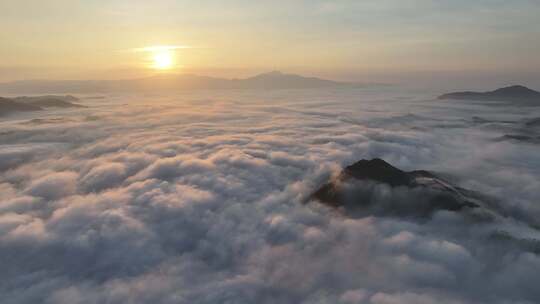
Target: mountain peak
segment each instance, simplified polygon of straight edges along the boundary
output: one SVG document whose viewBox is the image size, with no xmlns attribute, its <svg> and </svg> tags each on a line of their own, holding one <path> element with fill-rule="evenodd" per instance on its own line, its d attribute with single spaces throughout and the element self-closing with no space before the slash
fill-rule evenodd
<svg viewBox="0 0 540 304">
<path fill-rule="evenodd" d="M 424 218 L 430 216 L 434 213 L 442 210 L 456 212 L 463 210 L 480 208 L 481 196 L 473 191 L 459 188 L 449 184 L 428 171 L 419 170 L 407 172 L 399 169 L 381 159 L 374 159 L 370 160 L 362 160 L 344 169 L 337 180 L 333 180 L 323 185 L 312 194 L 311 198 L 329 206 L 341 209 L 347 215 L 354 216 L 358 215 L 362 216 L 369 215 L 416 217 Z M 381 196 L 376 187 L 364 181 L 370 181 L 379 184 L 385 184 L 393 188 L 400 187 L 398 191 L 390 191 Z M 398 202 L 402 201 L 408 202 L 404 204 Z M 421 191 L 422 195 L 418 195 Z"/>
<path fill-rule="evenodd" d="M 521 85 L 512 85 L 514 86 L 510 86 L 498 89 L 492 92 L 493 93 L 499 93 L 514 94 L 540 94 L 540 92 L 531 89 Z"/>
<path fill-rule="evenodd" d="M 367 179 L 389 184 L 393 186 L 406 185 L 410 184 L 410 177 L 403 171 L 393 166 L 381 159 L 377 158 L 370 160 L 361 160 L 352 165 L 345 168 L 344 174 L 353 178 L 362 180 Z"/>
<path fill-rule="evenodd" d="M 283 73 L 277 70 L 261 74 L 242 80 L 252 88 L 282 88 L 286 89 L 291 88 L 311 88 L 334 87 L 352 85 L 348 83 L 344 83 L 313 77 L 307 77 L 295 74 Z"/>
</svg>

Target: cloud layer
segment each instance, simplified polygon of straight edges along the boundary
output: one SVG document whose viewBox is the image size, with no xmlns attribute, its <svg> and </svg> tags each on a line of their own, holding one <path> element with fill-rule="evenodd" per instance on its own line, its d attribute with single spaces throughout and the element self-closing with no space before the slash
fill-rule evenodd
<svg viewBox="0 0 540 304">
<path fill-rule="evenodd" d="M 540 117 L 540 109 L 491 107 L 426 100 L 421 94 L 402 92 L 383 93 L 367 90 L 331 92 L 313 91 L 236 92 L 232 91 L 144 97 L 120 96 L 86 102 L 90 108 L 14 116 L 1 120 L 0 163 L 0 295 L 5 303 L 464 303 L 534 303 L 539 301 L 540 257 L 533 248 L 540 232 L 533 226 L 540 213 L 537 199 L 540 186 L 540 157 L 537 144 L 492 140 L 511 130 L 518 130 L 527 118 Z M 509 218 L 471 225 L 466 219 L 452 212 L 438 212 L 427 221 L 380 217 L 349 218 L 316 203 L 304 204 L 309 194 L 343 167 L 361 158 L 380 157 L 405 170 L 428 169 L 444 174 L 460 185 L 498 198 Z M 490 120 L 479 123 L 473 115 Z M 514 121 L 512 125 L 495 120 Z"/>
</svg>

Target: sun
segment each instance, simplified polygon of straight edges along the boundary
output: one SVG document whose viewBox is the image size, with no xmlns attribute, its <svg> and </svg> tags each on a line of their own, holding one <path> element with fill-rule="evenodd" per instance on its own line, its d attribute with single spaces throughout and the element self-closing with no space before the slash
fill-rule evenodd
<svg viewBox="0 0 540 304">
<path fill-rule="evenodd" d="M 156 50 L 153 55 L 153 66 L 155 69 L 164 70 L 172 68 L 174 63 L 173 56 L 173 54 L 168 50 Z"/>
</svg>

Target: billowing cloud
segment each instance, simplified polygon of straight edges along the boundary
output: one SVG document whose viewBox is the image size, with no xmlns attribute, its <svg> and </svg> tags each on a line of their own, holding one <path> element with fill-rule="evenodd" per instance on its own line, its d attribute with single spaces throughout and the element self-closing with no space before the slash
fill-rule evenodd
<svg viewBox="0 0 540 304">
<path fill-rule="evenodd" d="M 540 117 L 539 108 L 487 107 L 475 104 L 424 101 L 424 96 L 355 90 L 334 92 L 287 91 L 245 92 L 194 92 L 176 96 L 160 95 L 142 97 L 118 96 L 86 101 L 89 108 L 47 111 L 47 116 L 61 118 L 38 124 L 28 122 L 43 115 L 3 118 L 0 136 L 0 292 L 3 303 L 358 303 L 366 304 L 449 303 L 534 303 L 539 301 L 540 257 L 537 202 L 540 177 L 540 158 L 535 144 L 492 140 L 514 128 L 521 128 L 525 118 Z M 347 165 L 363 158 L 379 157 L 404 170 L 430 169 L 459 185 L 496 198 L 494 206 L 503 215 L 494 220 L 473 222 L 460 214 L 441 210 L 424 219 L 371 215 L 349 218 L 338 211 L 307 200 L 312 192 Z M 408 207 L 426 193 L 380 187 L 382 208 L 389 194 Z M 516 124 L 480 123 L 472 115 L 496 121 L 511 120 Z"/>
</svg>

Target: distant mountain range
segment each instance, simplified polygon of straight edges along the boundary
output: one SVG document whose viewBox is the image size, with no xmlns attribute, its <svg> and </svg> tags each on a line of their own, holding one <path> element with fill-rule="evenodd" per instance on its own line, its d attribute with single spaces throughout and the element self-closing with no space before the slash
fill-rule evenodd
<svg viewBox="0 0 540 304">
<path fill-rule="evenodd" d="M 274 71 L 242 79 L 227 79 L 187 74 L 177 75 L 165 75 L 138 79 L 118 80 L 33 80 L 17 81 L 6 83 L 0 83 L 0 93 L 22 93 L 27 94 L 62 93 L 66 92 L 73 93 L 118 92 L 129 92 L 161 90 L 206 89 L 292 89 L 315 88 L 344 87 L 358 87 L 362 84 L 335 81 L 311 77 L 307 77 Z"/>
<path fill-rule="evenodd" d="M 530 89 L 524 86 L 517 85 L 498 89 L 494 91 L 486 92 L 473 92 L 469 91 L 465 92 L 458 92 L 446 94 L 439 96 L 439 99 L 470 100 L 483 101 L 494 101 L 517 102 L 538 102 L 540 105 L 540 92 Z"/>
</svg>

